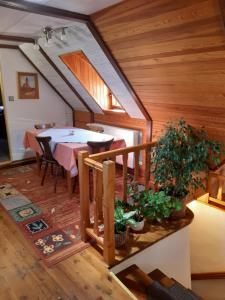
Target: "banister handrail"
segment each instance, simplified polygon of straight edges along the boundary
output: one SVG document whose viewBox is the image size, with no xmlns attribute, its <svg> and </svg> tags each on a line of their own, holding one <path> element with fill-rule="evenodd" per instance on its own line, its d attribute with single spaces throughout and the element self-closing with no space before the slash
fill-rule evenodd
<svg viewBox="0 0 225 300">
<path fill-rule="evenodd" d="M 157 142 L 151 142 L 144 144 L 103 152 L 96 154 L 89 155 L 88 151 L 80 151 L 78 155 L 79 170 L 80 192 L 81 225 L 81 239 L 86 242 L 89 236 L 96 241 L 103 249 L 104 260 L 109 266 L 113 264 L 115 257 L 114 217 L 114 211 L 116 176 L 116 156 L 122 156 L 123 166 L 122 176 L 123 178 L 123 184 L 122 197 L 123 201 L 127 201 L 128 161 L 129 153 L 134 153 L 134 181 L 138 182 L 140 165 L 139 160 L 140 154 L 142 150 L 145 158 L 142 162 L 144 167 L 144 180 L 146 190 L 151 183 L 150 178 L 151 152 L 151 148 L 155 146 Z M 100 234 L 99 225 L 104 224 L 104 237 Z M 91 209 L 90 198 L 93 202 L 93 210 Z M 89 196 L 91 191 L 92 197 Z M 89 180 L 91 176 L 93 180 Z M 90 213 L 92 211 L 92 219 Z"/>
<path fill-rule="evenodd" d="M 84 161 L 86 165 L 92 168 L 96 169 L 100 171 L 103 171 L 103 164 L 95 160 L 89 158 L 85 158 Z"/>
<path fill-rule="evenodd" d="M 156 141 L 148 143 L 137 145 L 138 146 L 133 146 L 117 149 L 108 151 L 95 154 L 91 154 L 89 157 L 89 158 L 97 161 L 100 160 L 117 156 L 122 155 L 126 153 L 132 153 L 132 152 L 144 150 L 145 148 L 149 146 L 153 147 L 156 145 Z"/>
</svg>

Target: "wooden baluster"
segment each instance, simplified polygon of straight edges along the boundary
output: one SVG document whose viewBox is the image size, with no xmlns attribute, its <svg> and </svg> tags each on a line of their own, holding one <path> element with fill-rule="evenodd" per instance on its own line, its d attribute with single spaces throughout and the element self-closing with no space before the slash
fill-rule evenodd
<svg viewBox="0 0 225 300">
<path fill-rule="evenodd" d="M 93 196 L 94 212 L 94 233 L 98 235 L 99 237 L 98 221 L 99 215 L 97 201 L 97 170 L 95 169 L 92 170 L 93 176 Z"/>
<path fill-rule="evenodd" d="M 101 223 L 102 225 L 103 221 L 103 173 L 99 171 L 97 173 L 97 198 L 98 206 L 99 216 L 99 220 Z"/>
<path fill-rule="evenodd" d="M 123 160 L 123 194 L 122 198 L 123 196 L 123 201 L 127 201 L 127 171 L 128 173 L 127 169 L 128 170 L 127 166 L 128 162 L 128 155 L 129 154 L 125 153 L 122 158 Z"/>
<path fill-rule="evenodd" d="M 89 155 L 90 154 L 86 151 L 80 151 L 78 155 L 79 176 L 80 197 L 80 202 L 81 220 L 80 225 L 81 229 L 81 238 L 85 243 L 88 239 L 88 236 L 86 232 L 86 228 L 91 226 L 90 225 L 90 215 L 89 208 L 90 210 L 89 189 L 89 167 L 85 164 L 85 160 Z"/>
<path fill-rule="evenodd" d="M 114 225 L 114 212 L 115 190 L 115 163 L 111 161 L 105 161 L 103 164 L 103 202 L 104 224 L 104 259 L 106 263 L 110 266 L 113 263 L 115 259 L 115 248 Z"/>
<path fill-rule="evenodd" d="M 145 150 L 145 189 L 147 190 L 149 188 L 150 174 L 150 163 L 151 163 L 150 159 L 151 151 L 151 147 L 149 146 L 147 146 Z"/>
<path fill-rule="evenodd" d="M 100 222 L 98 221 L 103 221 L 103 217 L 102 200 L 103 194 L 102 177 L 102 173 L 99 171 L 95 169 L 93 171 L 93 183 L 94 201 L 94 231 L 99 237 L 99 228 L 98 226 Z"/>
<path fill-rule="evenodd" d="M 139 169 L 139 154 L 140 154 L 139 150 L 137 151 L 135 151 L 134 154 L 135 163 L 134 174 L 134 181 L 136 182 L 138 181 Z"/>
</svg>

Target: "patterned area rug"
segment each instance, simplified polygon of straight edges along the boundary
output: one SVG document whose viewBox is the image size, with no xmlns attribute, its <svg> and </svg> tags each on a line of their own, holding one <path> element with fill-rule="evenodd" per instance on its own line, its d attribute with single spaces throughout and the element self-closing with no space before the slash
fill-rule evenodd
<svg viewBox="0 0 225 300">
<path fill-rule="evenodd" d="M 80 220 L 79 195 L 77 193 L 71 200 L 68 195 L 65 180 L 61 179 L 58 185 L 56 195 L 53 191 L 53 179 L 49 173 L 50 179 L 46 178 L 46 183 L 42 188 L 40 185 L 40 177 L 36 174 L 35 166 L 30 166 L 21 172 L 17 170 L 8 172 L 4 171 L 0 171 L 0 204 L 7 212 L 11 218 L 22 232 L 36 254 L 47 266 L 51 266 L 58 262 L 63 260 L 71 255 L 82 251 L 90 245 L 80 241 L 80 230 L 79 226 Z"/>
</svg>

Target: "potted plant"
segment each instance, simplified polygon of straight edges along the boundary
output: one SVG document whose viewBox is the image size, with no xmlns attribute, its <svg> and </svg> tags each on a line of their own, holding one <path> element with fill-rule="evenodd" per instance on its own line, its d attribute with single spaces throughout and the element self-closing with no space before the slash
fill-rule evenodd
<svg viewBox="0 0 225 300">
<path fill-rule="evenodd" d="M 164 219 L 168 219 L 172 214 L 175 211 L 180 211 L 182 207 L 181 202 L 177 199 L 169 196 L 163 191 L 153 192 L 155 191 L 149 190 L 147 191 L 143 191 L 141 194 L 142 201 L 145 203 L 143 211 L 144 217 L 149 220 L 152 221 L 162 222 Z"/>
<path fill-rule="evenodd" d="M 152 157 L 153 173 L 155 180 L 155 182 L 158 186 L 160 190 L 164 191 L 166 195 L 178 200 L 183 204 L 182 215 L 185 215 L 186 202 L 187 196 L 191 190 L 195 190 L 199 188 L 204 188 L 201 175 L 209 170 L 209 166 L 212 160 L 217 165 L 220 161 L 220 156 L 222 148 L 221 144 L 218 142 L 210 140 L 204 130 L 195 128 L 188 124 L 183 120 L 181 120 L 176 123 L 171 123 L 167 125 L 164 135 L 159 140 L 156 146 L 153 150 Z"/>
<path fill-rule="evenodd" d="M 121 202 L 121 206 L 117 200 L 117 204 L 114 210 L 114 220 L 115 240 L 115 244 L 116 248 L 118 248 L 124 244 L 126 242 L 128 234 L 128 229 L 127 225 L 135 224 L 136 223 L 133 217 L 135 215 L 135 211 L 131 211 L 125 212 L 124 208 L 122 206 L 122 200 Z"/>
<path fill-rule="evenodd" d="M 141 231 L 143 230 L 145 222 L 144 213 L 144 206 L 145 204 L 143 199 L 141 196 L 143 189 L 140 189 L 139 185 L 135 181 L 131 180 L 127 187 L 128 205 L 130 205 L 130 210 L 134 210 L 135 212 L 135 214 L 133 218 L 134 219 L 136 223 L 135 224 L 131 224 L 130 227 L 132 230 L 136 232 Z"/>
</svg>

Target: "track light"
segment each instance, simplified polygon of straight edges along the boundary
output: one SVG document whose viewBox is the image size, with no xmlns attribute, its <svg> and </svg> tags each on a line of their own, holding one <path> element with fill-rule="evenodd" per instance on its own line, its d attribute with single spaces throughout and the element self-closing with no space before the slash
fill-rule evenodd
<svg viewBox="0 0 225 300">
<path fill-rule="evenodd" d="M 66 32 L 66 28 L 62 28 L 61 37 L 60 36 L 61 41 L 66 41 L 67 39 Z"/>
<path fill-rule="evenodd" d="M 44 28 L 43 31 L 43 32 L 45 36 L 46 41 L 45 42 L 45 46 L 48 47 L 53 43 L 53 34 L 54 30 L 50 27 L 49 28 L 48 26 Z"/>
<path fill-rule="evenodd" d="M 35 39 L 35 42 L 33 46 L 35 50 L 38 50 L 36 51 L 40 50 L 40 45 L 39 47 L 38 41 L 39 40 Z"/>
</svg>

